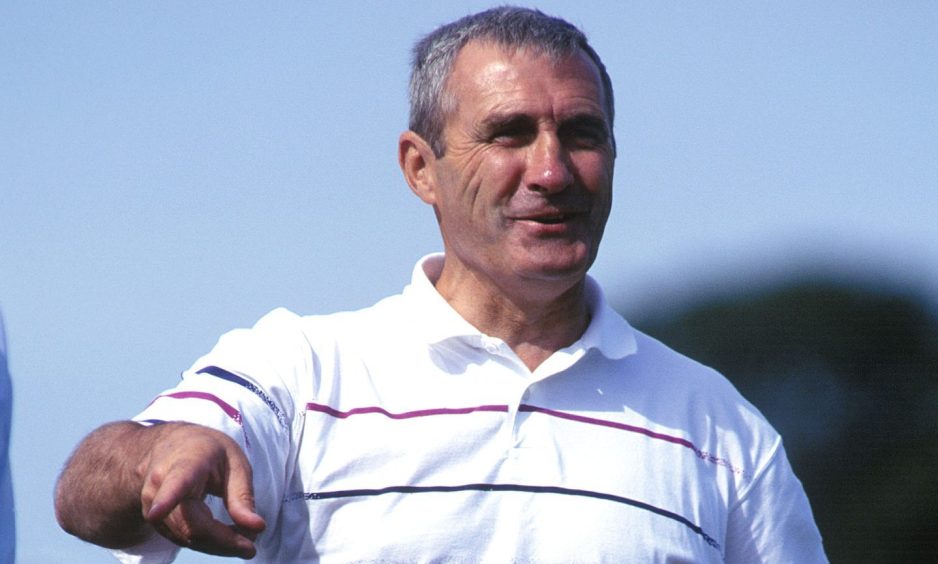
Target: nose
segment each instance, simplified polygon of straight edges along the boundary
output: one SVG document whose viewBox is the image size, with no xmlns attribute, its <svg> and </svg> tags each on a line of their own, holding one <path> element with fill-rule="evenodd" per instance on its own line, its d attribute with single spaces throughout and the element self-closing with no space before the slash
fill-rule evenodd
<svg viewBox="0 0 938 564">
<path fill-rule="evenodd" d="M 535 142 L 530 145 L 526 166 L 524 181 L 526 188 L 537 192 L 552 193 L 563 191 L 573 183 L 573 175 L 569 161 L 569 155 L 555 132 L 541 132 Z"/>
</svg>

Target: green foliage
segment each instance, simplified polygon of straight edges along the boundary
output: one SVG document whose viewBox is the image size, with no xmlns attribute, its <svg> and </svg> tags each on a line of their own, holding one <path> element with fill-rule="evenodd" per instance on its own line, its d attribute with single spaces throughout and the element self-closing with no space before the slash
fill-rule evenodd
<svg viewBox="0 0 938 564">
<path fill-rule="evenodd" d="M 632 320 L 635 325 L 683 353 L 723 372 L 783 435 L 791 461 L 808 492 L 831 562 L 938 562 L 938 321 L 924 301 L 907 291 L 859 286 L 827 280 L 803 279 L 767 289 L 741 291 L 735 295 L 703 300 L 677 311 Z"/>
</svg>

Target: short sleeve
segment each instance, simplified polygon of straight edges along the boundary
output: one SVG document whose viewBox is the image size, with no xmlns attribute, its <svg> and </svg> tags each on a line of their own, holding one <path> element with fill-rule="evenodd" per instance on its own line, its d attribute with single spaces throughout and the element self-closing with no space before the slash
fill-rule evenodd
<svg viewBox="0 0 938 564">
<path fill-rule="evenodd" d="M 276 522 L 295 456 L 295 413 L 296 382 L 304 380 L 310 366 L 311 351 L 301 329 L 299 316 L 280 308 L 265 316 L 252 329 L 238 329 L 223 335 L 210 353 L 197 360 L 184 374 L 177 386 L 158 395 L 134 420 L 145 425 L 182 421 L 203 425 L 225 433 L 240 445 L 252 467 L 257 512 L 269 523 Z M 145 559 L 127 561 L 144 563 L 173 561 L 169 551 L 176 547 L 154 540 Z M 221 502 L 210 495 L 207 501 L 219 521 L 230 522 Z M 129 557 L 138 552 L 136 548 L 125 552 Z"/>
<path fill-rule="evenodd" d="M 111 553 L 117 560 L 123 564 L 168 564 L 174 561 L 181 548 L 160 535 L 154 534 L 146 541 L 134 547 L 122 550 L 112 550 Z"/>
<path fill-rule="evenodd" d="M 824 552 L 821 536 L 816 526 L 808 499 L 800 482 L 793 471 L 780 441 L 772 456 L 731 511 L 727 531 L 725 561 L 729 563 L 790 563 L 807 564 L 828 562 Z"/>
</svg>

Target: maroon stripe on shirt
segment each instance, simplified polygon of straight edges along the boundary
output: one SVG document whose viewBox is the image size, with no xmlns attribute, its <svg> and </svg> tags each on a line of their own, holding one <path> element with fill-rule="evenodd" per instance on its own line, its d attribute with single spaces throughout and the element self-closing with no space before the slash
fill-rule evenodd
<svg viewBox="0 0 938 564">
<path fill-rule="evenodd" d="M 194 391 L 181 391 L 158 396 L 154 401 L 163 398 L 188 399 L 200 399 L 210 401 L 218 406 L 233 420 L 239 425 L 242 425 L 242 414 L 235 408 L 215 395 L 204 392 Z"/>
<path fill-rule="evenodd" d="M 520 404 L 519 411 L 545 414 L 551 416 L 577 422 L 617 429 L 629 432 L 638 433 L 653 439 L 669 442 L 692 450 L 698 458 L 724 467 L 737 474 L 745 474 L 744 470 L 733 465 L 728 461 L 700 449 L 689 440 L 679 437 L 653 431 L 649 429 L 617 422 L 579 415 L 525 404 Z"/>
<path fill-rule="evenodd" d="M 320 412 L 338 418 L 344 419 L 354 415 L 367 414 L 380 414 L 392 419 L 398 420 L 440 415 L 461 415 L 476 412 L 507 412 L 509 408 L 505 405 L 489 405 L 461 408 L 438 408 L 396 413 L 390 412 L 380 407 L 366 407 L 354 408 L 347 411 L 342 411 L 323 404 L 307 403 L 306 410 Z"/>
<path fill-rule="evenodd" d="M 519 411 L 546 415 L 580 423 L 610 428 L 640 434 L 655 440 L 665 441 L 689 449 L 700 459 L 726 468 L 735 474 L 746 475 L 745 471 L 726 460 L 702 450 L 687 439 L 650 430 L 642 427 L 596 418 L 520 403 Z M 380 414 L 392 419 L 398 420 L 441 415 L 462 415 L 477 412 L 493 412 L 508 413 L 508 405 L 488 405 L 460 408 L 435 408 L 396 413 L 390 412 L 383 408 L 375 406 L 354 408 L 344 411 L 322 404 L 310 402 L 306 406 L 306 411 L 315 411 L 339 418 L 344 419 L 354 415 L 367 414 Z"/>
</svg>

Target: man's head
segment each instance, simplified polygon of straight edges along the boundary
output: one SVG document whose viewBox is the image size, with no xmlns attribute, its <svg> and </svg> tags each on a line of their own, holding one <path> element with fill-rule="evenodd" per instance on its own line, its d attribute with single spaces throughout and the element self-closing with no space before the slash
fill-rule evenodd
<svg viewBox="0 0 938 564">
<path fill-rule="evenodd" d="M 416 51 L 426 54 L 416 73 L 433 79 L 414 78 L 417 111 L 414 128 L 400 135 L 399 160 L 410 189 L 435 210 L 447 254 L 437 287 L 444 295 L 447 288 L 458 286 L 476 299 L 504 297 L 545 304 L 579 287 L 597 252 L 611 204 L 614 150 L 609 79 L 580 32 L 567 23 L 530 10 L 503 8 L 468 17 L 432 33 Z"/>
<path fill-rule="evenodd" d="M 537 10 L 505 6 L 470 15 L 436 29 L 417 43 L 414 48 L 410 84 L 410 111 L 409 128 L 427 141 L 439 157 L 445 152 L 444 125 L 456 102 L 452 93 L 446 88 L 457 55 L 464 46 L 473 41 L 493 43 L 509 51 L 524 49 L 557 59 L 582 51 L 596 66 L 600 74 L 606 103 L 605 109 L 611 133 L 614 119 L 614 100 L 611 80 L 599 56 L 589 44 L 584 34 L 570 23 L 558 18 L 548 16 Z"/>
</svg>

